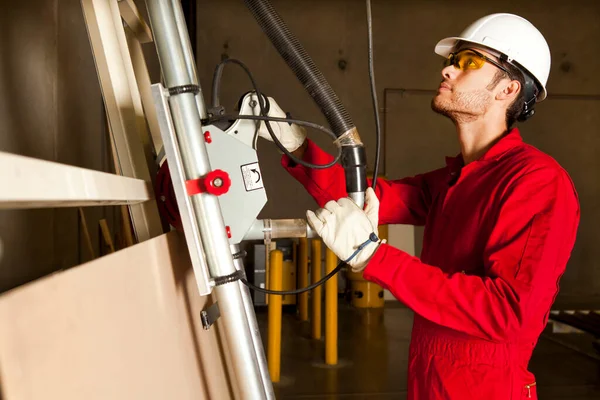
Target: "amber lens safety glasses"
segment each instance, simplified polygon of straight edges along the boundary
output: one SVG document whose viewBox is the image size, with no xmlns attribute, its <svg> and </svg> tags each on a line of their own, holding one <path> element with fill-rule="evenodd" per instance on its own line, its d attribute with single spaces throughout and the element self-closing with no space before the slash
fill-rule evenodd
<svg viewBox="0 0 600 400">
<path fill-rule="evenodd" d="M 465 49 L 458 52 L 450 54 L 444 63 L 444 68 L 452 64 L 457 69 L 464 71 L 471 69 L 478 69 L 482 68 L 486 61 L 510 75 L 509 71 L 497 62 L 494 60 L 472 49 Z"/>
</svg>

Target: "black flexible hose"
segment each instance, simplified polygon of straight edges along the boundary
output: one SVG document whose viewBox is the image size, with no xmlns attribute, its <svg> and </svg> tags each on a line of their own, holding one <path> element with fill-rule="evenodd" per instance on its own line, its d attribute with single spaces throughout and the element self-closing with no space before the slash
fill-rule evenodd
<svg viewBox="0 0 600 400">
<path fill-rule="evenodd" d="M 246 5 L 274 46 L 323 112 L 334 133 L 339 136 L 355 127 L 353 121 L 325 78 L 298 40 L 289 30 L 281 18 L 270 3 L 264 0 L 245 0 Z"/>
<path fill-rule="evenodd" d="M 289 30 L 268 0 L 245 0 L 246 5 L 274 46 L 319 107 L 329 123 L 334 133 L 339 137 L 348 132 L 354 131 L 358 138 L 355 125 L 344 107 L 323 75 L 297 39 Z M 367 189 L 366 168 L 366 153 L 364 147 L 362 143 L 342 146 L 342 152 L 341 163 L 345 170 L 347 194 L 362 193 Z"/>
</svg>

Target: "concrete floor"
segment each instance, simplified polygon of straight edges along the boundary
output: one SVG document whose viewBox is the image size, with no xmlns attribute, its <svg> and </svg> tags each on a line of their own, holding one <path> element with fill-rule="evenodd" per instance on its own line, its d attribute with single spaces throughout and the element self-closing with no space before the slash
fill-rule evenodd
<svg viewBox="0 0 600 400">
<path fill-rule="evenodd" d="M 311 340 L 310 335 L 310 323 L 299 321 L 293 310 L 284 311 L 282 334 L 281 381 L 274 385 L 277 399 L 312 399 L 316 400 L 353 399 L 365 399 L 382 400 L 406 398 L 406 382 L 408 351 L 412 321 L 412 311 L 391 304 L 380 310 L 357 310 L 340 303 L 339 322 L 339 366 L 333 367 L 324 366 L 324 340 Z M 537 377 L 539 398 L 547 400 L 567 399 L 572 400 L 585 400 L 600 399 L 600 361 L 575 350 L 590 341 L 577 334 L 548 334 L 543 335 L 533 355 L 530 367 Z M 266 340 L 267 313 L 264 308 L 257 311 L 262 337 Z M 569 345 L 557 344 L 557 340 L 565 342 Z"/>
</svg>

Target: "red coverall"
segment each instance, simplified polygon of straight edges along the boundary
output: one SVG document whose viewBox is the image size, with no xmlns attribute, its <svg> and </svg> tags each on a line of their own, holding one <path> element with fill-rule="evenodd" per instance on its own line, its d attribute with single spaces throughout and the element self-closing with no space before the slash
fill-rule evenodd
<svg viewBox="0 0 600 400">
<path fill-rule="evenodd" d="M 570 178 L 557 162 L 547 155 L 522 141 L 519 131 L 513 128 L 478 160 L 463 167 L 462 156 L 446 159 L 446 167 L 424 174 L 399 180 L 377 180 L 376 193 L 380 201 L 380 224 L 402 224 L 425 225 L 422 257 L 417 258 L 387 244 L 381 245 L 365 269 L 364 278 L 390 290 L 394 296 L 415 312 L 410 350 L 408 383 L 409 399 L 504 400 L 537 398 L 534 375 L 527 369 L 532 352 L 545 325 L 574 244 L 580 216 L 578 197 Z M 294 163 L 284 155 L 282 165 L 304 186 L 322 208 L 327 201 L 346 196 L 343 169 L 338 165 L 327 170 L 309 169 Z M 304 160 L 319 164 L 331 161 L 332 157 L 309 141 Z"/>
</svg>

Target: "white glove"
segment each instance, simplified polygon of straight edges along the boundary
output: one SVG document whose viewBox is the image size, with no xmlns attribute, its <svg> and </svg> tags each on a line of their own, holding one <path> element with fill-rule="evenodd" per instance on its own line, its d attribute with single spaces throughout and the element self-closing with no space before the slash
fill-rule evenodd
<svg viewBox="0 0 600 400">
<path fill-rule="evenodd" d="M 306 132 L 303 127 L 295 124 L 290 125 L 288 122 L 270 122 L 270 125 L 276 137 L 289 152 L 292 152 L 299 148 L 304 142 L 306 138 Z M 279 106 L 273 98 L 269 97 L 268 98 L 270 106 L 269 107 L 268 116 L 280 118 L 286 118 L 286 114 Z M 261 121 L 258 131 L 259 136 L 272 142 L 273 141 L 264 121 Z M 254 115 L 260 115 L 260 107 L 257 105 L 254 109 Z M 254 93 L 250 98 L 258 103 L 258 96 Z"/>
<path fill-rule="evenodd" d="M 364 212 L 351 198 L 342 198 L 337 201 L 329 201 L 324 208 L 318 210 L 314 213 L 308 209 L 307 214 L 308 223 L 322 239 L 326 246 L 336 254 L 340 260 L 345 261 L 349 264 L 354 272 L 361 272 L 366 266 L 368 262 L 379 246 L 383 242 L 377 237 L 374 242 L 369 240 L 371 234 L 378 235 L 379 207 L 379 200 L 370 186 L 365 193 L 365 200 L 366 206 Z M 359 247 L 368 241 L 368 242 L 351 260 L 347 260 L 356 252 Z"/>
</svg>

